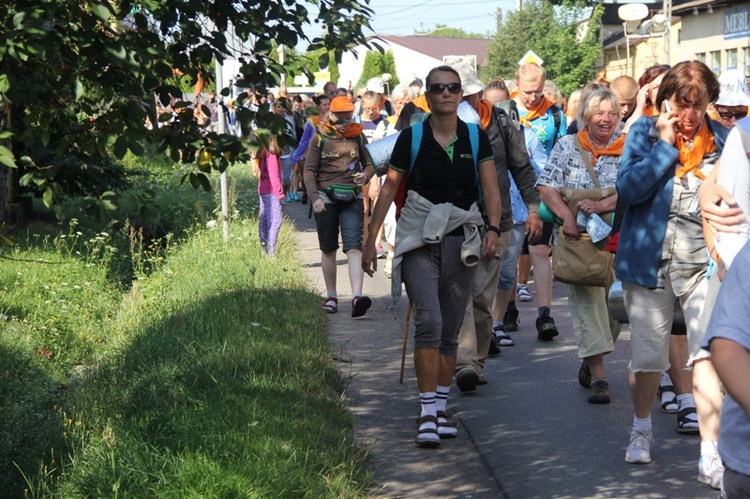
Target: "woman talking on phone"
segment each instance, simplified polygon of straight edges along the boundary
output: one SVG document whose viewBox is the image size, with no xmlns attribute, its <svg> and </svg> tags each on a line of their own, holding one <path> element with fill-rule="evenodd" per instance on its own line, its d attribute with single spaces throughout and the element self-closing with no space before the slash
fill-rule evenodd
<svg viewBox="0 0 750 499">
<path fill-rule="evenodd" d="M 616 187 L 619 195 L 627 204 L 622 224 L 616 261 L 616 275 L 623 283 L 624 301 L 631 328 L 630 382 L 635 414 L 625 459 L 629 463 L 650 463 L 653 438 L 650 413 L 659 383 L 660 372 L 669 368 L 668 354 L 675 299 L 679 299 L 685 317 L 690 354 L 687 368 L 693 367 L 693 391 L 702 441 L 698 480 L 717 488 L 724 470 L 716 450 L 721 393 L 709 352 L 700 348 L 705 332 L 699 324 L 706 296 L 706 276 L 709 260 L 703 236 L 698 191 L 703 179 L 711 172 L 722 151 L 728 130 L 706 116 L 707 107 L 719 97 L 719 82 L 705 63 L 690 61 L 677 64 L 664 75 L 654 103 L 660 111 L 658 116 L 641 118 L 630 128 L 621 160 Z"/>
</svg>

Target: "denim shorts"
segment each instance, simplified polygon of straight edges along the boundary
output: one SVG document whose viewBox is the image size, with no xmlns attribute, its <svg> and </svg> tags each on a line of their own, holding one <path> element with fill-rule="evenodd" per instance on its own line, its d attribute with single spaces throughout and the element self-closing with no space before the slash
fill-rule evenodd
<svg viewBox="0 0 750 499">
<path fill-rule="evenodd" d="M 291 156 L 287 156 L 285 157 L 281 157 L 280 160 L 282 170 L 281 173 L 282 185 L 287 185 L 291 184 L 292 180 L 292 163 Z"/>
<path fill-rule="evenodd" d="M 503 256 L 500 273 L 498 280 L 497 289 L 504 290 L 512 290 L 514 286 L 517 272 L 517 264 L 523 244 L 525 236 L 525 223 L 514 224 L 511 234 L 510 243 Z"/>
<path fill-rule="evenodd" d="M 362 198 L 358 197 L 355 201 L 348 203 L 325 202 L 325 210 L 321 213 L 315 213 L 315 218 L 320 250 L 325 253 L 336 251 L 339 247 L 339 227 L 341 230 L 341 238 L 343 242 L 343 248 L 344 254 L 350 250 L 362 250 L 362 245 L 364 218 L 364 207 Z"/>
</svg>

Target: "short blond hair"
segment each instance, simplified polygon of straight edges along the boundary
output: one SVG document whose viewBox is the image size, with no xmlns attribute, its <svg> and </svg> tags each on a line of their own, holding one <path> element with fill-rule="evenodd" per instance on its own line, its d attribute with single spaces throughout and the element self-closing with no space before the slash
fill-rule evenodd
<svg viewBox="0 0 750 499">
<path fill-rule="evenodd" d="M 601 87 L 588 96 L 581 107 L 581 113 L 582 125 L 586 123 L 599 109 L 602 102 L 609 100 L 618 116 L 618 122 L 622 117 L 622 112 L 617 98 L 613 92 L 609 88 Z"/>
<path fill-rule="evenodd" d="M 517 82 L 521 79 L 525 81 L 546 81 L 546 72 L 543 67 L 535 63 L 528 63 L 520 66 L 515 73 L 515 81 Z"/>
<path fill-rule="evenodd" d="M 638 82 L 632 77 L 626 75 L 622 75 L 615 78 L 610 85 L 610 89 L 614 92 L 618 99 L 627 100 L 635 99 L 639 90 Z"/>
</svg>

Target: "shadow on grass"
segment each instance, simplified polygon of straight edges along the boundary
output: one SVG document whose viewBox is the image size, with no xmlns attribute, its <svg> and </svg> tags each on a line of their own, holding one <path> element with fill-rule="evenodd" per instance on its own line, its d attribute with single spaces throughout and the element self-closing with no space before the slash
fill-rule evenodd
<svg viewBox="0 0 750 499">
<path fill-rule="evenodd" d="M 345 383 L 333 365 L 323 313 L 305 314 L 304 310 L 318 310 L 318 296 L 307 291 L 283 289 L 227 290 L 203 301 L 194 307 L 179 309 L 135 338 L 122 357 L 102 367 L 80 395 L 79 406 L 96 399 L 98 406 L 91 416 L 97 419 L 95 432 L 101 431 L 105 441 L 79 451 L 76 467 L 69 479 L 72 493 L 90 496 L 111 495 L 114 486 L 129 497 L 184 494 L 205 497 L 349 497 L 359 495 L 367 480 L 362 451 L 353 446 L 352 419 L 340 402 Z"/>
</svg>

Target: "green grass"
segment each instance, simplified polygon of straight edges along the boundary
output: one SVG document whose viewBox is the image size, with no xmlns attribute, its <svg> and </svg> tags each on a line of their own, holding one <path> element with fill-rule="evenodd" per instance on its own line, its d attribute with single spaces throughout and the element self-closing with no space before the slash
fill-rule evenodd
<svg viewBox="0 0 750 499">
<path fill-rule="evenodd" d="M 7 422 L 0 429 L 0 494 L 4 497 L 233 497 L 356 497 L 366 495 L 369 477 L 364 465 L 365 452 L 352 441 L 352 418 L 340 402 L 345 386 L 334 366 L 318 296 L 308 289 L 296 260 L 289 227 L 283 228 L 278 259 L 266 259 L 260 252 L 256 220 L 247 214 L 257 206 L 254 183 L 238 168 L 231 193 L 234 209 L 230 241 L 224 245 L 221 228 L 206 229 L 217 200 L 182 188 L 163 192 L 162 206 L 176 209 L 163 214 L 170 226 L 181 228 L 167 240 L 144 247 L 130 230 L 79 231 L 77 226 L 31 228 L 21 246 L 2 264 L 0 305 L 9 317 L 0 336 L 0 402 Z M 129 273 L 134 277 L 132 286 L 121 277 Z"/>
</svg>

